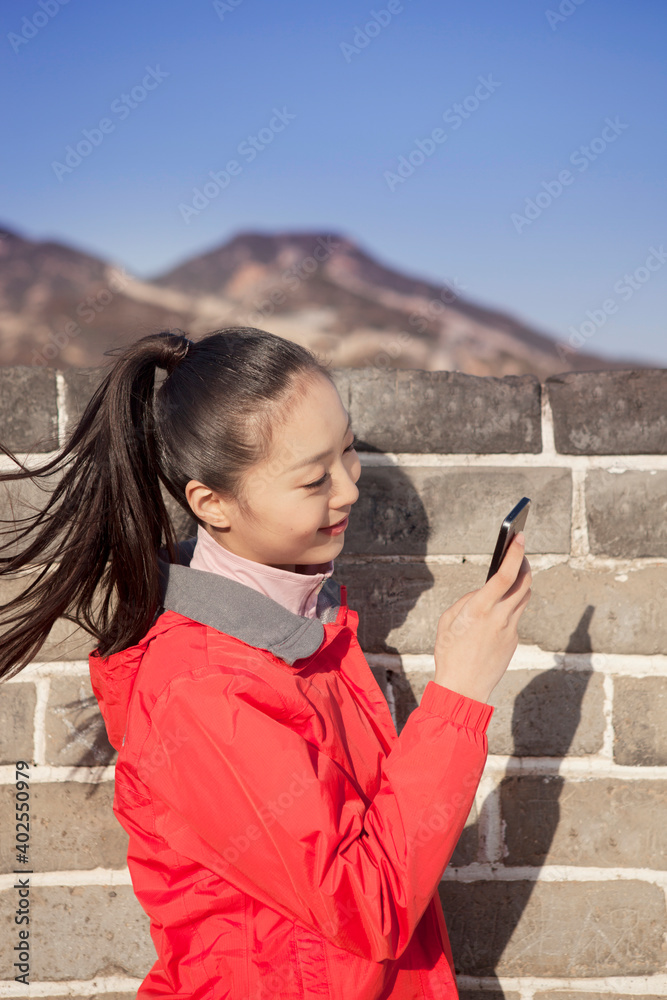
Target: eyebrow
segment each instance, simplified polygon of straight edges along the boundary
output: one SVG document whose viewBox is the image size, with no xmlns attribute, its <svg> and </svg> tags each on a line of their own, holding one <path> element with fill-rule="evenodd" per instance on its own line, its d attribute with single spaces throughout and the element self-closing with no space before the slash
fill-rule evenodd
<svg viewBox="0 0 667 1000">
<path fill-rule="evenodd" d="M 307 460 L 305 460 L 290 467 L 286 472 L 290 473 L 299 469 L 305 467 L 315 464 L 331 454 L 330 449 L 317 455 Z M 344 436 L 345 438 L 351 427 L 351 417 L 348 413 L 348 422 Z"/>
</svg>

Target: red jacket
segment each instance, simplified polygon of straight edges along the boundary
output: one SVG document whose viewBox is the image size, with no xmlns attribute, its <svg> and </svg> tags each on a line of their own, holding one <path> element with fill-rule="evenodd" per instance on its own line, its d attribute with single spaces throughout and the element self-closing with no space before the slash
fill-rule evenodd
<svg viewBox="0 0 667 1000">
<path fill-rule="evenodd" d="M 346 605 L 346 590 L 330 578 L 320 592 L 316 619 L 296 615 L 260 592 L 219 575 L 171 565 L 162 614 L 140 644 L 104 659 L 90 654 L 91 679 L 112 745 L 117 749 L 114 812 L 129 836 L 128 863 L 136 896 L 148 915 L 158 959 L 139 990 L 138 998 L 192 998 L 198 1000 L 418 1000 L 449 1000 L 458 997 L 451 953 L 437 888 L 471 807 L 487 755 L 486 729 L 493 709 L 430 681 L 398 737 L 388 705 L 357 643 L 358 615 Z"/>
</svg>

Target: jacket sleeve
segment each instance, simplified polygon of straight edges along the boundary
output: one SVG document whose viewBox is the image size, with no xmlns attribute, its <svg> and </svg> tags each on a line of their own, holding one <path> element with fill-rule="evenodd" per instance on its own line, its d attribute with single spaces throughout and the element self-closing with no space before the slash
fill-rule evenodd
<svg viewBox="0 0 667 1000">
<path fill-rule="evenodd" d="M 311 741 L 301 736 L 265 682 L 218 672 L 174 680 L 151 712 L 151 727 L 141 758 L 150 764 L 137 772 L 163 806 L 161 834 L 178 852 L 219 874 L 227 881 L 287 917 L 319 933 L 339 947 L 374 961 L 394 959 L 403 953 L 437 887 L 469 814 L 487 755 L 486 730 L 493 708 L 430 681 L 388 754 L 381 759 L 381 781 L 371 802 L 362 794 L 353 777 Z"/>
</svg>

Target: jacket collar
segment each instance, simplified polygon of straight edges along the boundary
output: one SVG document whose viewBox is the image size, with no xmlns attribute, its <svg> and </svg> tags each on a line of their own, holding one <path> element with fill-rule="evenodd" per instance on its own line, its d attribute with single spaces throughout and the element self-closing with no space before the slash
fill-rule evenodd
<svg viewBox="0 0 667 1000">
<path fill-rule="evenodd" d="M 251 587 L 218 574 L 191 569 L 189 565 L 196 539 L 192 538 L 178 546 L 179 563 L 170 563 L 160 559 L 159 564 L 164 610 L 170 610 L 238 639 L 254 647 L 265 649 L 291 665 L 301 658 L 312 655 L 320 646 L 325 636 L 324 622 L 335 622 L 343 600 L 340 586 L 331 576 L 325 581 L 318 596 L 316 619 L 295 614 L 279 603 Z"/>
</svg>

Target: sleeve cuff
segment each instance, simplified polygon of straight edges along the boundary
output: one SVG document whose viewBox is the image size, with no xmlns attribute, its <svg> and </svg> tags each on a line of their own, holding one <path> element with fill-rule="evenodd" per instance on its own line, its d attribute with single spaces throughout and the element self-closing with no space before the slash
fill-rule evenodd
<svg viewBox="0 0 667 1000">
<path fill-rule="evenodd" d="M 432 714 L 441 716 L 459 725 L 485 733 L 494 710 L 492 706 L 458 693 L 432 680 L 427 683 L 420 702 L 419 707 Z"/>
</svg>

